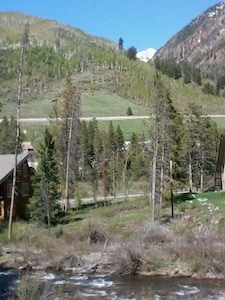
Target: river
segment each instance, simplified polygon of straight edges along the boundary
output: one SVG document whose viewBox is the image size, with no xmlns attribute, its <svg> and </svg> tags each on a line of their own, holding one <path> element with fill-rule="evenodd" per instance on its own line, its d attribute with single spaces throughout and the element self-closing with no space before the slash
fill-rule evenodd
<svg viewBox="0 0 225 300">
<path fill-rule="evenodd" d="M 212 299 L 219 300 L 225 300 L 225 281 L 215 280 L 197 280 L 186 278 L 172 278 L 150 277 L 136 276 L 130 277 L 95 275 L 90 276 L 84 275 L 76 275 L 69 273 L 44 273 L 42 276 L 42 280 L 51 283 L 55 291 L 55 296 L 47 299 L 101 299 L 124 300 L 142 300 L 146 299 L 163 300 L 181 299 L 208 300 Z M 10 271 L 0 270 L 0 300 L 7 299 L 7 295 L 11 293 L 19 281 L 17 274 Z M 30 275 L 35 276 L 35 273 L 30 273 Z"/>
</svg>

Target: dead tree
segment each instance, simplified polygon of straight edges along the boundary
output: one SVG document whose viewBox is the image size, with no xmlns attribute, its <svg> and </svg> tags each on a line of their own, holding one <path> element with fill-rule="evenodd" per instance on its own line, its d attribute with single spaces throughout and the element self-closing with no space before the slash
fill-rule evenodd
<svg viewBox="0 0 225 300">
<path fill-rule="evenodd" d="M 69 171 L 71 164 L 71 153 L 74 151 L 76 153 L 77 146 L 78 130 L 78 124 L 80 120 L 80 94 L 79 92 L 75 92 L 75 93 L 72 105 L 72 114 L 70 122 L 69 129 L 67 147 L 66 171 L 66 194 L 65 211 L 67 212 L 70 208 L 70 200 L 69 189 L 70 189 L 69 185 L 70 179 L 70 175 Z M 72 136 L 75 140 L 72 144 Z M 71 133 L 75 132 L 74 133 L 74 134 Z"/>
<path fill-rule="evenodd" d="M 12 190 L 11 195 L 11 201 L 10 208 L 9 221 L 8 238 L 11 242 L 12 240 L 12 223 L 14 207 L 16 187 L 17 167 L 17 158 L 19 149 L 20 137 L 20 115 L 21 101 L 22 83 L 23 67 L 25 52 L 27 48 L 29 37 L 29 24 L 28 21 L 25 25 L 25 26 L 22 39 L 20 56 L 19 60 L 18 81 L 17 103 L 17 112 L 16 129 L 16 133 L 15 154 L 15 162 L 13 174 Z"/>
</svg>

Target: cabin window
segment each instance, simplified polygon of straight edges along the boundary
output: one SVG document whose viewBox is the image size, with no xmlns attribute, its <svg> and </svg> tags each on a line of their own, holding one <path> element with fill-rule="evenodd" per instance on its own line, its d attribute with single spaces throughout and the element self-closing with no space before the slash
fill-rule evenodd
<svg viewBox="0 0 225 300">
<path fill-rule="evenodd" d="M 4 219 L 4 201 L 0 201 L 0 219 Z"/>
<path fill-rule="evenodd" d="M 27 175 L 28 172 L 27 171 L 27 165 L 25 162 L 23 165 L 23 176 L 26 177 L 27 177 L 28 173 Z"/>
<path fill-rule="evenodd" d="M 22 183 L 22 196 L 29 196 L 29 183 Z"/>
<path fill-rule="evenodd" d="M 12 192 L 12 185 L 13 184 L 9 183 L 7 185 L 7 197 L 10 198 L 11 198 Z"/>
<path fill-rule="evenodd" d="M 13 180 L 13 173 L 12 173 L 7 177 L 7 181 L 12 182 Z"/>
</svg>

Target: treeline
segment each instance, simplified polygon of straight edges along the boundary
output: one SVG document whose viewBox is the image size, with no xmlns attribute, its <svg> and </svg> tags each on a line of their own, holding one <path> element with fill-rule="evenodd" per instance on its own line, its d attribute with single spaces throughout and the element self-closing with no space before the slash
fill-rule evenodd
<svg viewBox="0 0 225 300">
<path fill-rule="evenodd" d="M 157 55 L 154 61 L 154 65 L 156 69 L 171 78 L 177 80 L 182 79 L 185 84 L 193 83 L 198 85 L 202 87 L 202 92 L 209 95 L 220 96 L 224 96 L 225 82 L 225 75 L 217 75 L 214 79 L 209 81 L 209 79 L 203 76 L 200 69 L 192 66 L 186 61 L 184 62 L 178 63 L 173 59 L 160 59 Z M 205 81 L 203 84 L 203 80 Z"/>
<path fill-rule="evenodd" d="M 156 56 L 155 60 L 154 58 L 154 63 L 156 70 L 160 71 L 170 77 L 176 80 L 182 78 L 184 83 L 188 84 L 192 82 L 200 86 L 202 85 L 202 77 L 200 69 L 192 67 L 187 61 L 181 63 L 177 63 L 174 59 L 160 59 L 160 58 Z"/>
</svg>

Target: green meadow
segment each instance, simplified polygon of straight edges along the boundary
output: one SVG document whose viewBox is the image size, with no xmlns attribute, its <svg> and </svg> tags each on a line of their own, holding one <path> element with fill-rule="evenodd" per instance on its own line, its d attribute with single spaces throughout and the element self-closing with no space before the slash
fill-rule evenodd
<svg viewBox="0 0 225 300">
<path fill-rule="evenodd" d="M 146 138 L 148 137 L 150 129 L 151 123 L 149 120 L 134 120 L 131 119 L 127 120 L 120 120 L 112 121 L 114 129 L 116 129 L 118 124 L 123 132 L 125 139 L 129 140 L 133 132 L 140 136 L 140 135 L 144 134 Z M 37 143 L 42 140 L 46 126 L 50 126 L 52 125 L 38 124 L 24 124 L 24 122 L 21 126 L 21 130 L 25 133 L 26 139 L 26 140 L 30 140 L 34 142 L 35 143 Z M 109 128 L 109 122 L 111 121 L 98 121 L 98 126 L 100 130 L 105 130 L 106 132 Z"/>
<path fill-rule="evenodd" d="M 81 113 L 83 117 L 96 117 L 119 116 L 126 116 L 127 109 L 130 107 L 134 115 L 139 116 L 143 115 L 147 115 L 150 113 L 146 107 L 136 104 L 132 101 L 128 99 L 125 99 L 114 94 L 112 95 L 102 92 L 97 92 L 93 94 L 83 94 L 81 97 Z M 54 102 L 50 99 L 38 97 L 37 99 L 30 101 L 22 102 L 21 107 L 21 118 L 37 118 L 48 117 L 53 107 Z M 0 99 L 3 105 L 2 110 L 0 113 L 0 117 L 3 117 L 5 115 L 9 117 L 12 115 L 16 116 L 16 100 L 14 101 Z"/>
<path fill-rule="evenodd" d="M 130 107 L 134 116 L 150 115 L 149 109 L 143 106 L 136 104 L 132 101 L 118 96 L 116 94 L 110 95 L 104 92 L 96 92 L 92 94 L 88 93 L 82 95 L 81 104 L 81 113 L 83 117 L 98 117 L 121 116 L 126 116 L 127 109 Z M 28 118 L 48 117 L 53 107 L 53 101 L 39 97 L 32 101 L 24 103 L 22 101 L 21 110 L 21 118 Z M 139 135 L 143 134 L 148 137 L 151 125 L 151 121 L 147 120 L 136 120 L 131 118 L 128 120 L 118 120 L 112 121 L 114 128 L 115 128 L 119 125 L 123 132 L 126 139 L 129 139 L 132 133 L 134 132 Z M 27 140 L 37 141 L 41 139 L 46 125 L 34 124 L 22 124 L 22 130 L 26 131 Z M 16 115 L 16 100 L 14 101 L 0 99 L 3 104 L 2 110 L 0 113 L 0 118 L 6 115 L 7 116 Z M 217 118 L 211 118 L 217 123 L 219 131 L 225 131 L 225 117 L 219 117 Z M 109 121 L 98 121 L 99 128 L 103 130 L 108 130 L 109 126 Z"/>
</svg>

